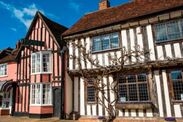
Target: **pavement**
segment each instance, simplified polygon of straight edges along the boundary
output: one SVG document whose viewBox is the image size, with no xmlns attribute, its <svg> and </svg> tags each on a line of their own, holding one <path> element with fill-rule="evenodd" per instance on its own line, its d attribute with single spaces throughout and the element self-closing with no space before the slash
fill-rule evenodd
<svg viewBox="0 0 183 122">
<path fill-rule="evenodd" d="M 18 117 L 4 116 L 0 116 L 0 122 L 77 122 L 79 121 L 67 120 L 59 120 L 59 118 L 54 118 L 40 119 L 34 119 L 26 117 Z"/>
</svg>

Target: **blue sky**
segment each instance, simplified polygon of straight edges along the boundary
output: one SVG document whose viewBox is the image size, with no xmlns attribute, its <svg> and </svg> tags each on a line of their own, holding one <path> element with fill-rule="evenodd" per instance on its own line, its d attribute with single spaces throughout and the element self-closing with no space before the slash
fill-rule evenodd
<svg viewBox="0 0 183 122">
<path fill-rule="evenodd" d="M 69 28 L 70 27 L 81 18 L 84 14 L 98 10 L 98 4 L 99 0 L 0 0 L 0 50 L 1 50 L 8 47 L 15 47 L 16 42 L 20 39 L 24 37 L 37 10 L 39 10 L 45 15 L 52 20 Z M 128 1 L 129 0 L 110 0 L 111 2 L 111 6 L 116 6 Z"/>
</svg>

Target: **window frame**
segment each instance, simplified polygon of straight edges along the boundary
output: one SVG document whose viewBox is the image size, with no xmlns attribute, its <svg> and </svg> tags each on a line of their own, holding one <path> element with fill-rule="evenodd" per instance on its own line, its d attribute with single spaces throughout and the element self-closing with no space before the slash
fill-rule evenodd
<svg viewBox="0 0 183 122">
<path fill-rule="evenodd" d="M 119 104 L 134 103 L 147 103 L 151 102 L 151 99 L 149 87 L 149 78 L 148 73 L 143 72 L 141 73 L 134 73 L 120 74 L 122 73 L 117 74 L 118 90 L 118 99 L 117 103 Z M 134 84 L 136 85 L 137 97 L 138 100 L 136 101 L 130 101 L 129 98 L 130 94 L 129 96 L 129 85 L 132 85 L 130 84 Z M 142 100 L 141 102 L 140 97 L 139 88 L 139 84 L 146 84 L 147 86 L 147 94 L 148 100 Z M 127 88 L 126 87 L 127 91 L 127 97 L 126 99 L 128 100 L 124 101 L 120 101 L 120 97 L 119 86 L 121 85 L 125 85 Z M 140 81 L 139 83 L 138 76 L 140 75 L 145 75 L 146 77 L 146 81 L 144 82 Z M 128 76 L 135 76 L 135 82 L 129 83 L 128 81 L 127 83 Z M 124 83 L 119 83 L 120 76 L 124 76 L 126 80 L 126 82 Z"/>
<path fill-rule="evenodd" d="M 115 50 L 120 48 L 120 40 L 121 40 L 120 36 L 120 32 L 112 32 L 114 33 L 110 33 L 96 36 L 92 37 L 91 52 L 91 53 L 95 53 L 108 51 Z M 109 37 L 111 37 L 115 34 L 119 35 L 118 36 L 118 46 L 119 47 L 111 48 L 112 47 L 111 38 Z M 94 40 L 95 38 L 100 39 L 101 46 L 101 50 L 95 50 L 94 52 L 93 48 L 94 44 Z M 110 45 L 109 49 L 102 49 L 103 47 L 103 43 L 102 38 L 106 37 L 107 35 L 109 38 L 109 47 Z"/>
<path fill-rule="evenodd" d="M 168 70 L 168 76 L 170 87 L 170 91 L 169 91 L 171 95 L 173 103 L 174 102 L 181 102 L 182 104 L 183 100 L 183 99 L 181 100 L 175 99 L 174 87 L 173 82 L 174 82 L 171 76 L 171 74 L 172 72 L 181 71 L 181 75 L 182 77 L 181 82 L 183 82 L 183 69 L 176 68 L 178 69 L 174 69 Z"/>
<path fill-rule="evenodd" d="M 154 24 L 153 27 L 154 39 L 156 44 L 162 43 L 166 43 L 174 41 L 183 39 L 183 28 L 181 26 L 181 22 L 183 25 L 183 19 L 179 18 L 180 19 L 176 19 L 167 21 Z M 172 23 L 170 22 L 178 22 L 178 28 L 180 33 L 180 37 L 178 38 L 173 39 L 169 39 L 168 35 L 169 35 L 167 31 L 168 31 L 168 23 Z M 165 25 L 166 29 L 165 27 L 166 31 L 166 34 L 167 40 L 159 41 L 157 41 L 157 33 L 156 29 L 158 25 Z"/>
<path fill-rule="evenodd" d="M 5 66 L 6 70 L 6 73 L 4 69 L 4 71 L 1 71 L 0 72 L 3 72 L 2 76 L 0 73 L 0 77 L 4 77 L 8 76 L 8 64 L 6 63 L 4 64 L 0 64 L 0 67 Z M 1 70 L 1 67 L 0 69 Z"/>
<path fill-rule="evenodd" d="M 49 83 L 33 83 L 31 84 L 30 85 L 30 106 L 53 106 L 53 97 L 52 90 L 53 92 L 52 85 Z M 50 101 L 49 99 L 50 103 L 43 104 L 43 85 L 50 85 L 50 92 L 49 90 L 50 94 Z M 34 102 L 36 103 L 32 103 L 32 98 L 33 100 L 32 94 L 33 96 L 32 89 L 33 85 L 35 85 L 34 89 L 35 88 L 38 86 L 36 85 L 39 85 L 40 91 L 39 95 L 40 97 L 40 103 L 37 103 L 36 100 L 36 95 L 34 92 L 35 95 L 34 100 L 35 98 Z M 36 89 L 34 90 L 36 91 Z"/>
<path fill-rule="evenodd" d="M 85 97 L 86 100 L 85 101 L 89 104 L 96 104 L 96 100 L 97 102 L 96 98 L 96 94 L 97 92 L 94 88 L 94 101 L 88 101 L 88 87 L 94 87 L 94 83 L 95 82 L 94 79 L 92 79 L 88 80 L 86 83 L 85 81 L 85 94 L 86 92 Z M 93 84 L 89 83 L 88 81 L 92 81 L 93 83 Z"/>
<path fill-rule="evenodd" d="M 40 51 L 38 52 L 32 53 L 31 56 L 31 75 L 42 74 L 51 74 L 52 72 L 52 57 L 51 59 L 52 55 L 51 51 Z M 49 65 L 48 68 L 49 66 L 49 71 L 45 72 L 43 68 L 43 55 L 45 54 L 49 54 Z M 41 55 L 40 56 L 40 62 L 39 63 L 40 69 L 39 70 L 41 71 L 36 71 L 37 69 L 36 63 L 37 57 L 37 54 Z M 35 56 L 36 57 L 35 60 L 35 72 L 33 72 L 33 61 L 32 57 Z"/>
</svg>

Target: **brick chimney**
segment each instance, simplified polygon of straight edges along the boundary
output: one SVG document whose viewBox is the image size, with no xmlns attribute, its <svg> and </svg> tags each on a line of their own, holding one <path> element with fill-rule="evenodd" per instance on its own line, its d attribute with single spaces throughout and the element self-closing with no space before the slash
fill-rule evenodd
<svg viewBox="0 0 183 122">
<path fill-rule="evenodd" d="M 99 10 L 103 10 L 109 8 L 110 7 L 110 3 L 109 0 L 100 0 L 99 6 Z"/>
</svg>

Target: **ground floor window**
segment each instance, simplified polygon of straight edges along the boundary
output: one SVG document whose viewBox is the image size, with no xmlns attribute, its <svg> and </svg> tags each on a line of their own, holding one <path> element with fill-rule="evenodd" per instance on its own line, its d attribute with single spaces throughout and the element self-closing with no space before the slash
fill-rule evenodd
<svg viewBox="0 0 183 122">
<path fill-rule="evenodd" d="M 31 105 L 52 105 L 52 89 L 51 84 L 46 84 L 40 83 L 38 84 L 31 84 Z"/>
<path fill-rule="evenodd" d="M 173 88 L 174 98 L 176 100 L 183 100 L 183 80 L 182 71 L 181 70 L 177 70 L 175 71 L 171 71 L 170 75 L 172 84 L 173 84 Z"/>
<path fill-rule="evenodd" d="M 149 101 L 149 96 L 147 75 L 144 72 L 143 74 L 127 75 L 119 74 L 117 75 L 118 85 L 119 95 L 118 93 L 119 97 L 119 101 L 120 103 L 125 102 L 136 102 Z"/>
<path fill-rule="evenodd" d="M 94 85 L 94 80 L 88 80 L 87 85 L 87 101 L 88 103 L 92 103 L 96 101 L 95 92 L 96 91 Z"/>
<path fill-rule="evenodd" d="M 10 92 L 1 92 L 0 95 L 0 107 L 3 108 L 9 108 L 10 104 Z"/>
</svg>

